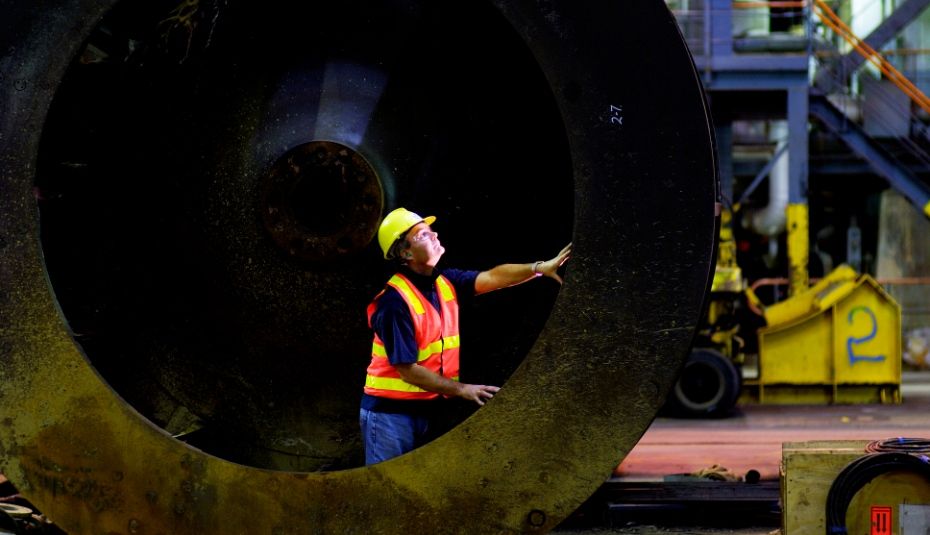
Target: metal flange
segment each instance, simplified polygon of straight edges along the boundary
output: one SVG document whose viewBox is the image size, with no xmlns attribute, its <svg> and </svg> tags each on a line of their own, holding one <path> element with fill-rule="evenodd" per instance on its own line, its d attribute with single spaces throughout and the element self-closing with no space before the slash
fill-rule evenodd
<svg viewBox="0 0 930 535">
<path fill-rule="evenodd" d="M 230 462 L 181 442 L 145 418 L 112 389 L 70 327 L 47 273 L 37 209 L 36 166 L 48 111 L 70 65 L 101 20 L 117 3 L 113 0 L 40 2 L 14 1 L 0 23 L 0 102 L 4 111 L 0 132 L 0 289 L 0 468 L 40 509 L 70 533 L 497 533 L 546 532 L 567 516 L 601 484 L 649 426 L 682 365 L 708 288 L 714 259 L 717 189 L 710 124 L 698 77 L 672 15 L 661 0 L 635 0 L 591 5 L 567 0 L 491 2 L 490 6 L 530 52 L 553 96 L 570 152 L 573 196 L 572 239 L 575 250 L 562 287 L 539 336 L 493 401 L 437 440 L 405 456 L 371 467 L 318 472 L 273 470 Z M 393 207 L 409 188 L 429 189 L 421 184 L 385 186 L 385 206 Z M 527 205 L 547 180 L 525 178 Z M 358 384 L 334 387 L 356 393 Z M 384 162 L 373 165 L 385 180 Z"/>
</svg>

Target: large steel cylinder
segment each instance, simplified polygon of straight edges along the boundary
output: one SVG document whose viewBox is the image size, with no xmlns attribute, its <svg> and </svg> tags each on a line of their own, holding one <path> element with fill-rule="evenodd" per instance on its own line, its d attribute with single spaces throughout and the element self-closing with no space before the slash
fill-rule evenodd
<svg viewBox="0 0 930 535">
<path fill-rule="evenodd" d="M 712 136 L 700 82 L 674 20 L 663 2 L 351 0 L 332 2 L 10 0 L 0 23 L 0 470 L 69 533 L 543 533 L 570 514 L 610 474 L 650 424 L 683 364 L 713 267 L 717 195 Z M 364 309 L 390 274 L 374 237 L 382 215 L 399 206 L 439 217 L 435 227 L 447 250 L 443 265 L 473 269 L 546 259 L 571 240 L 575 253 L 564 269 L 564 286 L 544 278 L 462 303 L 462 381 L 503 386 L 501 392 L 481 410 L 452 403 L 453 428 L 410 455 L 362 468 L 357 411 L 371 342 Z"/>
</svg>

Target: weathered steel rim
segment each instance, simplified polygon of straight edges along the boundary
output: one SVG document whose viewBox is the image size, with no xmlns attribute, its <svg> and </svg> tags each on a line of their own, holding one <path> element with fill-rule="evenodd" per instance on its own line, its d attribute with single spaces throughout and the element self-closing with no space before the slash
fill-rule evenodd
<svg viewBox="0 0 930 535">
<path fill-rule="evenodd" d="M 3 70 L 2 179 L 10 191 L 0 201 L 0 280 L 3 284 L 0 397 L 3 401 L 0 467 L 43 510 L 71 533 L 354 533 L 469 532 L 541 532 L 553 527 L 591 494 L 644 433 L 674 379 L 692 335 L 710 275 L 715 227 L 715 184 L 709 123 L 697 78 L 673 19 L 661 1 L 626 1 L 596 10 L 560 0 L 549 2 L 544 12 L 533 2 L 494 3 L 531 45 L 557 94 L 572 145 L 576 186 L 575 256 L 564 287 L 541 337 L 499 396 L 463 424 L 431 444 L 401 458 L 369 468 L 310 474 L 265 471 L 226 462 L 185 446 L 141 418 L 106 386 L 75 345 L 61 317 L 44 272 L 31 190 L 35 149 L 52 93 L 75 49 L 113 1 L 64 2 L 46 11 L 30 2 L 20 2 L 3 24 Z M 604 56 L 605 50 L 637 50 L 637 55 Z M 621 75 L 631 71 L 643 76 L 632 81 Z"/>
</svg>

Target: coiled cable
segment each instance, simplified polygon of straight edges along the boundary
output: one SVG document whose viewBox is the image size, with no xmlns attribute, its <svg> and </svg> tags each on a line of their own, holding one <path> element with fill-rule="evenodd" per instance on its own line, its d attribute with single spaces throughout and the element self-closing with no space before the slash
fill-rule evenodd
<svg viewBox="0 0 930 535">
<path fill-rule="evenodd" d="M 885 452 L 897 452 L 930 455 L 930 439 L 897 437 L 870 442 L 866 447 L 866 452 L 870 453 Z"/>
<path fill-rule="evenodd" d="M 878 452 L 868 454 L 852 462 L 843 469 L 831 485 L 827 498 L 825 523 L 827 535 L 847 534 L 846 521 L 846 513 L 849 505 L 855 495 L 862 487 L 881 474 L 896 470 L 908 471 L 923 475 L 930 482 L 930 457 L 923 454 L 895 452 Z"/>
</svg>

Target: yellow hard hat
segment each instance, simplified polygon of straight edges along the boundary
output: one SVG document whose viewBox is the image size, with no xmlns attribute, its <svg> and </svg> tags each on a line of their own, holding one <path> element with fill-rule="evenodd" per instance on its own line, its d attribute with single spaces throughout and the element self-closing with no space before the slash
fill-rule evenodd
<svg viewBox="0 0 930 535">
<path fill-rule="evenodd" d="M 419 223 L 424 222 L 428 225 L 432 225 L 436 218 L 433 216 L 428 216 L 424 218 L 413 212 L 401 207 L 390 212 L 382 221 L 378 231 L 378 240 L 385 259 L 387 259 L 392 245 L 410 229 Z"/>
</svg>

